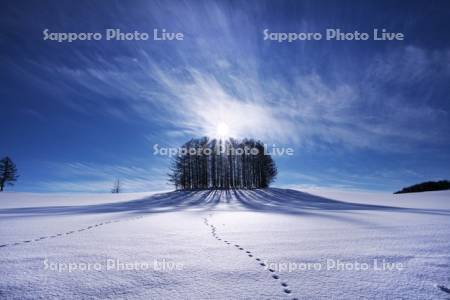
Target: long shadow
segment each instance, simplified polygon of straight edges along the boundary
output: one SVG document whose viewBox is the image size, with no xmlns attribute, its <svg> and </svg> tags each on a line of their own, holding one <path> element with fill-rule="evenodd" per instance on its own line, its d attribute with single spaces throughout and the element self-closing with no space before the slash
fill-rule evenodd
<svg viewBox="0 0 450 300">
<path fill-rule="evenodd" d="M 290 205 L 285 202 L 282 205 L 278 204 L 272 199 L 263 200 L 256 195 L 255 191 L 245 192 L 241 190 L 237 190 L 233 192 L 236 200 L 249 210 L 272 213 L 276 213 L 294 215 L 311 216 L 338 221 L 360 225 L 369 226 L 373 225 L 373 223 L 359 218 L 353 218 L 348 214 L 352 211 L 345 211 L 345 213 L 339 214 L 332 214 L 326 213 L 332 211 L 320 210 L 314 210 L 308 209 L 309 205 L 305 207 L 294 206 Z"/>
<path fill-rule="evenodd" d="M 236 199 L 244 206 L 250 209 L 264 211 L 269 211 L 281 213 L 296 214 L 300 214 L 311 213 L 315 211 L 342 211 L 351 212 L 364 210 L 369 211 L 400 212 L 419 213 L 441 215 L 450 215 L 450 210 L 445 210 L 423 209 L 407 208 L 391 206 L 354 203 L 344 202 L 310 194 L 294 190 L 274 188 L 269 189 L 247 190 L 240 190 L 235 192 Z"/>
<path fill-rule="evenodd" d="M 450 215 L 450 210 L 433 210 L 406 208 L 388 206 L 350 203 L 321 197 L 298 191 L 274 188 L 254 190 L 210 190 L 188 191 L 177 191 L 153 195 L 145 198 L 129 201 L 91 205 L 32 207 L 0 209 L 0 217 L 17 217 L 68 214 L 113 213 L 117 212 L 130 213 L 149 213 L 179 211 L 191 208 L 207 210 L 212 209 L 220 203 L 225 203 L 235 210 L 234 204 L 238 203 L 240 207 L 256 211 L 290 214 L 323 214 L 327 212 L 345 211 L 346 215 L 362 211 L 404 212 L 443 215 Z"/>
<path fill-rule="evenodd" d="M 145 198 L 129 201 L 77 206 L 57 206 L 35 207 L 16 208 L 0 209 L 0 215 L 15 215 L 15 217 L 26 216 L 59 215 L 70 214 L 111 213 L 119 212 L 132 213 L 142 213 L 167 212 L 181 210 L 193 207 L 205 207 L 205 199 L 214 191 L 175 191 L 167 193 L 153 195 Z"/>
</svg>

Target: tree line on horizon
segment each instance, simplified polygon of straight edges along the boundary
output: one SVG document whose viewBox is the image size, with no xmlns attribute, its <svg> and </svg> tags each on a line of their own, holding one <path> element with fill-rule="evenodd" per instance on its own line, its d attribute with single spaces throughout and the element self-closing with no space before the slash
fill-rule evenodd
<svg viewBox="0 0 450 300">
<path fill-rule="evenodd" d="M 273 182 L 277 174 L 277 168 L 271 156 L 265 153 L 265 148 L 262 142 L 251 139 L 245 139 L 241 141 L 236 139 L 220 140 L 222 139 L 211 139 L 205 137 L 197 139 L 191 139 L 180 148 L 189 150 L 193 149 L 197 151 L 186 151 L 176 156 L 172 162 L 169 175 L 169 181 L 174 185 L 176 190 L 209 189 L 228 189 L 232 188 L 243 189 L 266 188 Z"/>
<path fill-rule="evenodd" d="M 404 187 L 403 189 L 396 192 L 393 194 L 411 193 L 420 192 L 433 191 L 446 190 L 450 189 L 450 181 L 446 180 L 441 180 L 439 181 L 430 181 L 424 182 L 407 187 Z"/>
</svg>

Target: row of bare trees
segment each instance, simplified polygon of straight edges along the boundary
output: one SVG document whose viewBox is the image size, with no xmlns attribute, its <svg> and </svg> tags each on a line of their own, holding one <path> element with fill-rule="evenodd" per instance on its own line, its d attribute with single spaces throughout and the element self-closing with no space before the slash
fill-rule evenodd
<svg viewBox="0 0 450 300">
<path fill-rule="evenodd" d="M 252 139 L 245 139 L 241 141 L 234 139 L 225 140 L 209 139 L 206 137 L 198 139 L 192 139 L 180 148 L 184 151 L 174 158 L 169 176 L 169 180 L 174 184 L 176 189 L 188 190 L 191 189 L 214 189 L 247 188 L 247 189 L 268 187 L 270 183 L 274 180 L 277 174 L 277 169 L 270 155 L 265 154 L 264 146 L 260 141 L 256 141 Z"/>
</svg>

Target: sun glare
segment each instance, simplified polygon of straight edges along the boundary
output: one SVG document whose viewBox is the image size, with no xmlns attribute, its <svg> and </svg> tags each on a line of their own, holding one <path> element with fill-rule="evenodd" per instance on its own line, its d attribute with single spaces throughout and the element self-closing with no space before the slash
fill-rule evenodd
<svg viewBox="0 0 450 300">
<path fill-rule="evenodd" d="M 216 133 L 217 136 L 221 138 L 225 138 L 229 136 L 229 128 L 227 124 L 223 122 L 221 122 L 217 124 Z"/>
</svg>

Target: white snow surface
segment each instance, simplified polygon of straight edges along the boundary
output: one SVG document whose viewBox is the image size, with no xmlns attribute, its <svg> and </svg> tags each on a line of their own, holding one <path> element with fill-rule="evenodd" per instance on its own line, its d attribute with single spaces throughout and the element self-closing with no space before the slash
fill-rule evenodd
<svg viewBox="0 0 450 300">
<path fill-rule="evenodd" d="M 316 190 L 307 193 L 294 190 L 272 188 L 260 190 L 179 191 L 175 192 L 105 195 L 0 193 L 0 299 L 308 299 L 448 299 L 450 295 L 450 191 L 395 195 L 381 193 Z"/>
</svg>

